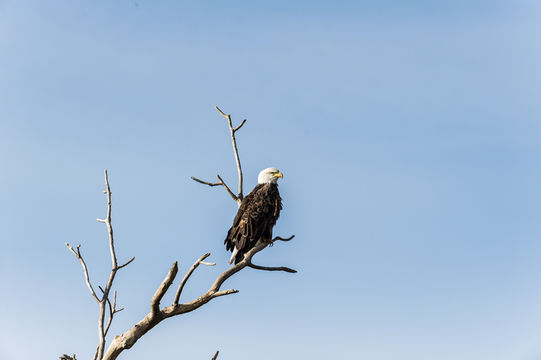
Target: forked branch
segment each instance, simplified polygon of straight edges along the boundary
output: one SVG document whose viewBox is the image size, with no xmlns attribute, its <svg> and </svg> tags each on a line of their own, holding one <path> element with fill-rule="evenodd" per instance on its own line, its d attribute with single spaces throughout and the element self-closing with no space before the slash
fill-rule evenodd
<svg viewBox="0 0 541 360">
<path fill-rule="evenodd" d="M 201 180 L 192 176 L 191 179 L 202 184 L 203 184 L 207 185 L 211 187 L 218 186 L 223 186 L 224 188 L 232 198 L 232 199 L 240 205 L 240 201 L 241 201 L 238 196 L 234 194 L 228 186 L 218 174 L 217 177 L 220 181 L 218 182 L 213 183 Z"/>
<path fill-rule="evenodd" d="M 184 303 L 179 303 L 180 295 L 189 278 L 199 265 L 215 265 L 212 263 L 203 262 L 211 253 L 204 254 L 189 269 L 180 284 L 175 295 L 175 299 L 172 305 L 160 308 L 160 302 L 173 282 L 178 272 L 178 266 L 176 262 L 173 264 L 165 278 L 159 286 L 154 295 L 151 301 L 151 311 L 133 327 L 121 335 L 115 337 L 108 349 L 103 359 L 108 360 L 116 359 L 121 352 L 132 347 L 142 336 L 165 319 L 193 311 L 197 309 L 215 298 L 237 293 L 239 291 L 234 289 L 220 290 L 225 281 L 245 267 L 251 267 L 261 270 L 295 272 L 295 270 L 283 267 L 279 268 L 264 267 L 252 264 L 252 257 L 270 244 L 262 242 L 258 242 L 255 247 L 246 253 L 244 259 L 228 269 L 216 278 L 214 282 L 206 292 L 194 300 Z"/>
<path fill-rule="evenodd" d="M 114 293 L 112 304 L 109 297 L 117 271 L 127 266 L 135 259 L 134 257 L 122 265 L 118 265 L 115 247 L 113 229 L 111 221 L 112 204 L 111 195 L 111 191 L 109 183 L 107 170 L 104 171 L 106 189 L 104 192 L 107 197 L 107 214 L 105 219 L 97 219 L 97 221 L 106 224 L 108 233 L 108 240 L 112 266 L 105 288 L 99 287 L 102 293 L 101 297 L 98 297 L 91 283 L 87 267 L 80 251 L 80 245 L 77 245 L 76 250 L 66 242 L 68 248 L 77 258 L 81 264 L 87 285 L 93 298 L 95 299 L 99 306 L 98 331 L 99 343 L 94 356 L 94 360 L 102 360 L 105 348 L 106 336 L 113 320 L 114 315 L 124 309 L 116 309 L 116 290 Z M 107 323 L 105 320 L 107 313 Z"/>
<path fill-rule="evenodd" d="M 94 290 L 90 280 L 87 267 L 85 262 L 80 251 L 80 245 L 76 245 L 77 251 L 74 250 L 72 246 L 71 246 L 66 242 L 65 244 L 68 248 L 76 257 L 80 262 L 82 267 L 85 278 L 85 281 L 88 288 L 92 296 L 98 303 L 101 301 L 97 296 Z"/>
<path fill-rule="evenodd" d="M 242 169 L 237 146 L 236 137 L 235 135 L 238 130 L 240 130 L 247 120 L 245 118 L 237 127 L 233 127 L 233 126 L 230 114 L 226 114 L 216 105 L 215 108 L 221 115 L 227 119 L 232 143 L 233 150 L 235 158 L 238 175 L 238 193 L 236 196 L 230 189 L 219 175 L 217 175 L 219 182 L 209 182 L 196 178 L 192 176 L 191 178 L 195 181 L 212 187 L 217 186 L 223 186 L 224 188 L 237 204 L 239 207 L 241 203 L 243 198 L 243 176 Z"/>
<path fill-rule="evenodd" d="M 205 260 L 209 255 L 210 257 L 210 253 L 206 253 L 206 254 L 200 257 L 190 268 L 180 283 L 176 292 L 174 300 L 173 305 L 178 305 L 181 293 L 187 281 L 196 268 L 201 264 L 209 266 L 213 266 L 217 264 L 213 263 L 207 263 L 202 260 Z"/>
</svg>

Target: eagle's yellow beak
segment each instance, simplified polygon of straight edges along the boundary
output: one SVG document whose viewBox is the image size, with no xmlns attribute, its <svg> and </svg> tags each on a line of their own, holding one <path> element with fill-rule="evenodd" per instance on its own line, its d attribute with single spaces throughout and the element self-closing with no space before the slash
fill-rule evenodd
<svg viewBox="0 0 541 360">
<path fill-rule="evenodd" d="M 274 176 L 272 177 L 283 178 L 283 174 L 279 171 L 271 176 Z"/>
</svg>

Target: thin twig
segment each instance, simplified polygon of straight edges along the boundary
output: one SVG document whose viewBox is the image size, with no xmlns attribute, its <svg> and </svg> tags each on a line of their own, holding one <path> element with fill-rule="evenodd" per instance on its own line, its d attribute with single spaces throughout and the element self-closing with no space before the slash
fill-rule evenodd
<svg viewBox="0 0 541 360">
<path fill-rule="evenodd" d="M 135 257 L 131 257 L 133 258 L 131 259 L 127 262 L 124 264 L 117 267 L 117 269 L 120 269 L 128 265 L 133 261 L 135 260 Z"/>
<path fill-rule="evenodd" d="M 117 268 L 117 261 L 115 249 L 114 244 L 113 230 L 111 222 L 111 213 L 112 209 L 111 192 L 108 177 L 107 169 L 104 170 L 106 188 L 105 192 L 107 196 L 107 216 L 105 220 L 107 227 L 108 231 L 109 243 L 113 269 Z"/>
<path fill-rule="evenodd" d="M 213 299 L 214 298 L 231 294 L 234 294 L 239 292 L 239 290 L 231 289 L 226 290 L 218 291 L 212 294 Z"/>
<path fill-rule="evenodd" d="M 201 264 L 209 266 L 213 266 L 216 264 L 212 263 L 209 263 L 203 262 L 209 255 L 210 257 L 210 253 L 207 253 L 202 256 L 191 266 L 179 285 L 173 302 L 173 305 L 178 305 L 181 293 L 186 283 L 191 275 L 197 267 Z"/>
<path fill-rule="evenodd" d="M 107 335 L 109 329 L 113 319 L 115 313 L 119 312 L 123 310 L 123 308 L 119 310 L 116 310 L 116 299 L 117 293 L 118 292 L 114 291 L 114 295 L 113 304 L 111 305 L 109 298 L 106 299 L 109 309 L 109 317 L 107 323 L 105 327 L 104 334 Z"/>
<path fill-rule="evenodd" d="M 212 187 L 217 186 L 221 186 L 223 185 L 222 182 L 212 183 L 202 180 L 199 179 L 192 176 L 191 179 L 202 184 L 204 184 Z"/>
<path fill-rule="evenodd" d="M 76 257 L 80 262 L 84 273 L 85 279 L 86 284 L 93 298 L 94 298 L 99 304 L 100 300 L 96 294 L 91 284 L 87 267 L 85 262 L 81 254 L 80 249 L 80 245 L 76 245 L 77 251 L 77 253 L 67 242 L 65 243 L 68 248 Z"/>
<path fill-rule="evenodd" d="M 238 196 L 234 194 L 224 181 L 220 176 L 221 175 L 217 175 L 218 178 L 226 190 L 229 194 L 237 203 L 240 207 L 240 203 L 242 199 L 242 193 L 238 193 L 240 194 Z"/>
<path fill-rule="evenodd" d="M 245 119 L 244 119 L 241 124 L 234 129 L 233 130 L 234 134 L 235 133 L 245 124 L 247 120 Z"/>
<path fill-rule="evenodd" d="M 66 354 L 64 354 L 58 359 L 63 360 L 77 360 L 75 354 L 72 355 L 74 356 L 70 356 Z M 215 360 L 215 358 L 212 359 Z"/>
<path fill-rule="evenodd" d="M 114 293 L 114 301 L 112 305 L 108 297 L 107 299 L 106 297 L 106 301 L 108 305 L 109 309 L 109 317 L 106 325 L 104 331 L 104 335 L 106 336 L 109 330 L 111 323 L 112 325 L 113 318 L 115 314 L 124 310 L 124 308 L 116 309 L 116 290 Z"/>
<path fill-rule="evenodd" d="M 274 237 L 272 240 L 272 242 L 279 241 L 288 241 L 292 240 L 295 236 L 296 235 L 291 235 L 291 236 L 287 238 L 283 238 L 279 236 Z"/>
<path fill-rule="evenodd" d="M 220 181 L 215 183 L 207 182 L 208 181 L 201 180 L 192 176 L 191 179 L 202 184 L 203 184 L 207 185 L 211 187 L 218 186 L 223 186 L 224 188 L 233 199 L 233 200 L 239 204 L 240 204 L 240 199 L 233 193 L 229 187 L 223 180 L 220 175 L 217 175 L 217 177 Z"/>
<path fill-rule="evenodd" d="M 261 266 L 250 263 L 248 266 L 255 269 L 269 271 L 283 271 L 291 273 L 297 273 L 297 271 L 293 269 L 286 267 L 273 267 Z"/>
<path fill-rule="evenodd" d="M 229 114 L 226 115 L 222 110 L 215 106 L 216 110 L 223 116 L 228 120 L 228 124 L 229 126 L 232 143 L 233 148 L 237 167 L 239 181 L 238 186 L 238 193 L 237 197 L 242 201 L 243 197 L 243 176 L 240 159 L 239 157 L 235 134 L 237 130 L 238 130 L 243 126 L 246 121 L 245 119 L 237 128 L 234 128 L 232 124 L 231 115 Z"/>
<path fill-rule="evenodd" d="M 270 267 L 257 265 L 252 263 L 250 258 L 250 260 L 248 263 L 248 267 L 250 267 L 254 269 L 268 271 L 283 271 L 291 273 L 297 273 L 297 271 L 288 267 L 280 266 L 282 267 Z M 286 242 L 291 240 L 296 236 L 294 235 L 289 236 L 291 237 L 285 238 L 278 236 L 274 237 L 271 241 L 269 245 L 272 246 L 275 241 L 284 241 Z"/>
<path fill-rule="evenodd" d="M 211 360 L 216 360 L 218 356 L 219 352 L 220 351 L 216 351 L 216 352 L 212 358 Z"/>
</svg>

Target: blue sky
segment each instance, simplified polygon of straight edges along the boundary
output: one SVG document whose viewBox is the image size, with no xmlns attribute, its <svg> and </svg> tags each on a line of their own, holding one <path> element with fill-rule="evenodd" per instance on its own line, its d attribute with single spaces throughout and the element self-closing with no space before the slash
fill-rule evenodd
<svg viewBox="0 0 541 360">
<path fill-rule="evenodd" d="M 224 191 L 195 184 L 189 176 L 211 179 L 218 172 L 234 187 L 237 176 L 225 121 L 213 108 L 217 104 L 237 121 L 249 120 L 238 136 L 247 193 L 255 184 L 259 170 L 274 165 L 286 175 L 280 185 L 285 208 L 275 230 L 280 235 L 297 234 L 293 242 L 274 246 L 257 255 L 260 264 L 290 266 L 300 271 L 296 275 L 245 270 L 226 284 L 241 293 L 216 300 L 196 312 L 163 322 L 121 357 L 142 360 L 153 356 L 207 359 L 219 348 L 221 359 L 358 358 L 376 360 L 462 359 L 529 360 L 541 359 L 541 162 L 541 83 L 540 6 L 534 1 L 291 1 L 257 2 L 235 1 L 19 1 L 0 0 L 0 223 L 0 314 L 5 325 L 0 332 L 0 358 L 53 358 L 63 353 L 76 353 L 80 359 L 91 358 L 97 343 L 97 307 L 86 290 L 79 265 L 63 243 L 81 244 L 95 284 L 104 284 L 109 266 L 105 227 L 94 219 L 104 216 L 103 169 L 108 168 L 113 194 L 113 216 L 119 260 L 137 259 L 117 276 L 118 303 L 127 309 L 117 315 L 110 333 L 121 334 L 148 312 L 151 296 L 173 262 L 179 260 L 182 273 L 207 250 L 218 266 L 198 269 L 186 289 L 185 300 L 201 294 L 228 265 L 223 239 L 237 208 Z"/>
</svg>

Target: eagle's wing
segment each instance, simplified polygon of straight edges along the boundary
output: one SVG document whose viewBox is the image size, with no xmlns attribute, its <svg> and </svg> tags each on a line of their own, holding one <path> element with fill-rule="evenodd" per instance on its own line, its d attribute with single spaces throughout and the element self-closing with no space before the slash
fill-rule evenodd
<svg viewBox="0 0 541 360">
<path fill-rule="evenodd" d="M 227 250 L 232 250 L 235 254 L 235 249 L 238 251 L 237 262 L 243 258 L 243 254 L 254 246 L 259 239 L 270 239 L 272 236 L 272 228 L 275 224 L 281 208 L 281 202 L 277 188 L 263 185 L 258 185 L 249 195 L 244 198 L 224 242 Z"/>
</svg>

